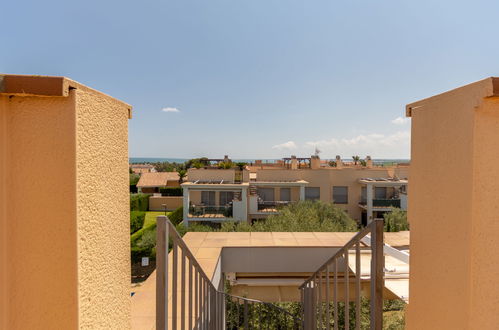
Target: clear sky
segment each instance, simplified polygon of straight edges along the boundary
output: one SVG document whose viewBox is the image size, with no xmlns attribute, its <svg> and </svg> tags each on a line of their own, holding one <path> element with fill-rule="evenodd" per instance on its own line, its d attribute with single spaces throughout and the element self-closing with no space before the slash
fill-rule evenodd
<svg viewBox="0 0 499 330">
<path fill-rule="evenodd" d="M 499 44 L 496 37 L 499 27 L 499 1 L 413 0 L 296 1 L 292 0 L 226 0 L 128 1 L 124 0 L 40 1 L 27 0 L 2 2 L 0 72 L 26 74 L 64 75 L 130 103 L 134 106 L 134 115 L 130 123 L 130 157 L 175 157 L 186 158 L 198 156 L 220 157 L 227 154 L 234 158 L 277 158 L 290 155 L 309 156 L 318 147 L 323 158 L 331 158 L 338 154 L 346 158 L 355 154 L 377 158 L 409 158 L 410 121 L 403 118 L 405 104 L 490 76 L 499 75 Z"/>
</svg>

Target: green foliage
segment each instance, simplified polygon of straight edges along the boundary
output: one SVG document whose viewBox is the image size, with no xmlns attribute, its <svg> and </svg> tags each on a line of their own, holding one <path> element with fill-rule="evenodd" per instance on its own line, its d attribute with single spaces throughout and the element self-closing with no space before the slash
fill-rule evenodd
<svg viewBox="0 0 499 330">
<path fill-rule="evenodd" d="M 360 161 L 359 159 L 360 165 L 364 167 L 368 165 L 367 164 L 366 160 L 361 159 Z"/>
<path fill-rule="evenodd" d="M 146 211 L 148 210 L 149 200 L 149 195 L 145 194 L 131 194 L 130 197 L 130 210 L 133 211 Z"/>
<path fill-rule="evenodd" d="M 139 174 L 135 174 L 131 173 L 133 174 L 129 174 L 129 184 L 132 185 L 136 185 L 138 182 L 140 178 L 140 175 Z"/>
<path fill-rule="evenodd" d="M 240 169 L 238 170 L 242 170 L 241 171 L 245 168 L 245 166 L 248 164 L 245 162 L 238 162 L 234 164 Z"/>
<path fill-rule="evenodd" d="M 180 207 L 176 209 L 168 215 L 169 220 L 175 225 L 177 225 L 181 222 L 183 221 L 183 206 L 180 206 Z"/>
<path fill-rule="evenodd" d="M 197 158 L 191 159 L 184 163 L 186 169 L 191 168 L 193 167 L 198 168 L 204 167 L 209 165 L 209 163 L 208 158 L 204 157 L 200 158 Z"/>
<path fill-rule="evenodd" d="M 131 254 L 132 262 L 137 262 L 143 257 L 155 257 L 155 252 L 154 248 L 155 244 L 156 222 L 142 228 L 136 232 L 132 234 L 130 238 L 131 248 Z M 154 244 L 149 244 L 154 237 Z M 146 236 L 143 240 L 144 234 Z M 154 234 L 150 233 L 153 232 Z"/>
<path fill-rule="evenodd" d="M 187 174 L 187 170 L 184 169 L 180 169 L 178 170 L 179 178 L 180 183 L 182 183 Z"/>
<path fill-rule="evenodd" d="M 142 228 L 144 224 L 145 219 L 145 215 L 146 213 L 142 211 L 131 211 L 130 214 L 130 233 L 132 234 Z"/>
<path fill-rule="evenodd" d="M 220 162 L 217 164 L 218 168 L 223 169 L 230 169 L 234 167 L 234 163 L 230 162 Z"/>
<path fill-rule="evenodd" d="M 320 201 L 301 201 L 281 208 L 279 214 L 271 215 L 267 219 L 258 222 L 253 225 L 253 231 L 272 232 L 310 232 L 314 231 L 319 232 L 332 232 L 357 231 L 357 224 L 354 220 L 350 218 L 346 212 L 332 203 L 328 203 Z"/>
<path fill-rule="evenodd" d="M 330 161 L 328 162 L 329 166 L 333 167 L 337 167 L 337 162 L 335 161 Z"/>
<path fill-rule="evenodd" d="M 409 230 L 409 224 L 407 220 L 407 212 L 398 208 L 392 208 L 392 211 L 384 214 L 384 232 L 395 232 Z"/>
<path fill-rule="evenodd" d="M 160 192 L 162 196 L 181 196 L 183 195 L 183 191 L 181 187 L 163 187 L 165 188 L 160 188 L 159 191 Z"/>
<path fill-rule="evenodd" d="M 357 154 L 356 156 L 352 156 L 352 158 L 354 162 L 355 165 L 357 165 L 358 161 L 359 163 L 360 158 Z"/>
</svg>

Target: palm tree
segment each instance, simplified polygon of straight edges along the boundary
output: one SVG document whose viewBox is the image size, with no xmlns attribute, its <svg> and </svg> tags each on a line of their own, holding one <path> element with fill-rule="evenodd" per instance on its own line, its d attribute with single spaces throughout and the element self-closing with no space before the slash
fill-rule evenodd
<svg viewBox="0 0 499 330">
<path fill-rule="evenodd" d="M 358 156 L 352 156 L 353 162 L 354 160 L 354 165 L 357 165 L 357 163 L 360 159 L 361 158 L 357 155 Z"/>
<path fill-rule="evenodd" d="M 187 172 L 185 169 L 180 169 L 181 170 L 178 170 L 179 177 L 179 181 L 181 184 L 186 176 Z"/>
</svg>

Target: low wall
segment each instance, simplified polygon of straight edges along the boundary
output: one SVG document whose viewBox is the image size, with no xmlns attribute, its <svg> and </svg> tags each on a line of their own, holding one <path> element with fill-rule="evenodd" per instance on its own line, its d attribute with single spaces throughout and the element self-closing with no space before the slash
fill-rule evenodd
<svg viewBox="0 0 499 330">
<path fill-rule="evenodd" d="M 162 204 L 166 204 L 166 210 L 171 211 L 169 210 L 174 210 L 183 205 L 183 197 L 181 196 L 153 196 L 149 197 L 149 210 L 152 211 L 164 211 L 165 209 L 164 205 Z"/>
</svg>

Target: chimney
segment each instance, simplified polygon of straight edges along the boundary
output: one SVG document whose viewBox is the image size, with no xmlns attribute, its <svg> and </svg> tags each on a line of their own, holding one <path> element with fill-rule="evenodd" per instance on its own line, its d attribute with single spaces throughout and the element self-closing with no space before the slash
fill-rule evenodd
<svg viewBox="0 0 499 330">
<path fill-rule="evenodd" d="M 367 168 L 371 168 L 373 167 L 373 163 L 371 157 L 372 156 L 367 156 L 365 160 L 366 162 L 366 166 Z"/>
<path fill-rule="evenodd" d="M 311 156 L 311 169 L 319 169 L 321 165 L 320 162 L 320 157 L 318 155 L 315 155 Z"/>
<path fill-rule="evenodd" d="M 291 167 L 291 169 L 294 170 L 298 169 L 298 164 L 297 159 L 295 155 L 292 155 L 291 158 L 291 163 L 290 161 Z"/>
<path fill-rule="evenodd" d="M 336 157 L 336 166 L 337 168 L 341 168 L 343 167 L 343 163 L 340 156 L 338 154 Z"/>
</svg>

